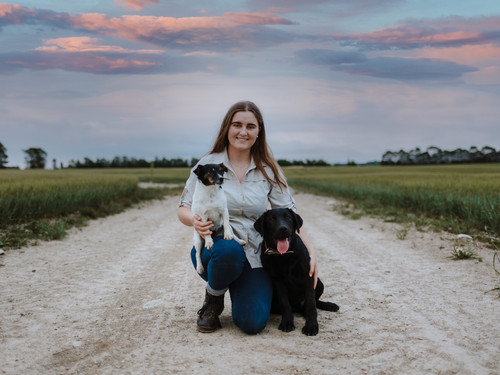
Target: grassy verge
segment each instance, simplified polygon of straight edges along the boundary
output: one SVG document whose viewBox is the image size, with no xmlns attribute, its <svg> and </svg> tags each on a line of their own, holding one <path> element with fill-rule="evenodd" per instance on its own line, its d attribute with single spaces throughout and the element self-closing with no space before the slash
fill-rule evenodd
<svg viewBox="0 0 500 375">
<path fill-rule="evenodd" d="M 160 199 L 168 195 L 179 194 L 182 187 L 172 187 L 144 189 L 138 187 L 138 181 L 151 181 L 151 174 L 150 170 L 62 170 L 58 171 L 0 171 L 0 248 L 7 249 L 17 248 L 30 244 L 35 244 L 40 240 L 51 240 L 64 238 L 68 229 L 85 225 L 88 220 L 118 213 L 142 201 Z M 161 171 L 155 170 L 157 176 L 152 181 L 174 184 L 184 181 L 188 171 L 180 170 Z"/>
</svg>

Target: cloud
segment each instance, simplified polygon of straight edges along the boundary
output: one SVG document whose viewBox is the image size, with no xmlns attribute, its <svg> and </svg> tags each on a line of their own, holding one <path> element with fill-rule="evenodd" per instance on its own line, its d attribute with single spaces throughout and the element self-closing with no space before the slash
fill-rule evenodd
<svg viewBox="0 0 500 375">
<path fill-rule="evenodd" d="M 161 54 L 165 51 L 160 50 L 140 49 L 141 50 L 126 49 L 122 47 L 116 46 L 100 45 L 99 43 L 100 39 L 87 37 L 68 37 L 64 38 L 47 39 L 43 43 L 50 45 L 36 48 L 37 51 L 52 52 L 108 52 L 117 53 L 140 54 Z"/>
<path fill-rule="evenodd" d="M 263 13 L 237 12 L 227 12 L 222 16 L 181 17 L 183 18 L 130 15 L 126 15 L 119 17 L 109 17 L 105 14 L 95 13 L 74 14 L 53 12 L 49 10 L 33 9 L 10 4 L 0 3 L 0 27 L 11 24 L 38 24 L 52 27 L 89 32 L 100 35 L 106 35 L 123 38 L 128 40 L 145 42 L 163 47 L 175 49 L 187 49 L 198 48 L 203 50 L 230 51 L 271 46 L 293 40 L 293 35 L 278 29 L 267 27 L 277 25 L 293 25 L 292 21 L 273 14 Z"/>
<path fill-rule="evenodd" d="M 164 73 L 186 73 L 207 69 L 202 59 L 188 56 L 178 57 L 154 54 L 138 54 L 134 56 L 129 53 L 94 51 L 90 50 L 82 52 L 49 49 L 25 52 L 5 53 L 0 53 L 0 73 L 15 73 L 24 70 L 40 70 L 57 69 L 98 74 L 141 74 Z"/>
<path fill-rule="evenodd" d="M 334 65 L 341 64 L 358 63 L 366 61 L 367 57 L 363 53 L 357 52 L 341 51 L 321 49 L 305 49 L 294 52 L 300 61 L 317 65 Z"/>
<path fill-rule="evenodd" d="M 118 6 L 121 6 L 127 9 L 132 9 L 138 11 L 150 5 L 155 3 L 159 3 L 159 0 L 114 0 L 115 4 L 116 2 Z"/>
<path fill-rule="evenodd" d="M 390 26 L 373 32 L 334 36 L 345 46 L 353 46 L 367 50 L 410 49 L 429 47 L 452 47 L 493 43 L 500 44 L 500 16 L 470 18 L 458 17 L 450 17 L 428 20 L 409 20 L 402 24 Z"/>
<path fill-rule="evenodd" d="M 300 50 L 295 53 L 299 61 L 305 63 L 328 66 L 333 70 L 339 71 L 353 75 L 374 77 L 407 81 L 420 80 L 446 80 L 459 78 L 465 73 L 474 72 L 478 70 L 476 68 L 438 59 L 418 58 L 380 57 L 369 58 L 364 54 L 357 52 L 349 52 L 319 49 L 312 49 L 308 50 Z"/>
<path fill-rule="evenodd" d="M 435 58 L 449 60 L 464 64 L 485 66 L 492 65 L 497 65 L 500 60 L 500 46 L 496 46 L 492 44 L 485 44 L 481 45 L 472 45 L 456 47 L 442 48 L 428 48 L 417 51 L 419 57 Z"/>
<path fill-rule="evenodd" d="M 392 57 L 377 57 L 362 62 L 351 64 L 344 64 L 333 66 L 332 69 L 344 72 L 353 75 L 369 76 L 373 77 L 394 79 L 406 81 L 409 80 L 432 80 L 455 79 L 460 77 L 465 73 L 477 71 L 476 68 L 466 66 L 443 60 L 429 59 L 394 58 Z"/>
<path fill-rule="evenodd" d="M 247 5 L 253 9 L 265 9 L 268 11 L 273 11 L 279 13 L 289 13 L 299 11 L 316 10 L 320 9 L 324 11 L 329 10 L 334 17 L 359 15 L 377 9 L 383 9 L 389 5 L 393 5 L 402 2 L 402 0 L 379 0 L 375 1 L 371 0 L 336 0 L 335 2 L 327 0 L 310 0 L 306 1 L 302 0 L 248 0 Z"/>
</svg>

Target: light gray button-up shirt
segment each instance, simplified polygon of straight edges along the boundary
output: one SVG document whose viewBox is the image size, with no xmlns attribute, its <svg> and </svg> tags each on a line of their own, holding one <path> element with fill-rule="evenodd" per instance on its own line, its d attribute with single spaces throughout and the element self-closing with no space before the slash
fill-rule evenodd
<svg viewBox="0 0 500 375">
<path fill-rule="evenodd" d="M 235 235 L 247 243 L 244 247 L 247 258 L 252 268 L 262 267 L 260 256 L 260 245 L 263 239 L 254 228 L 253 224 L 267 209 L 269 204 L 272 208 L 289 208 L 296 211 L 295 202 L 288 188 L 281 190 L 279 186 L 269 183 L 252 161 L 241 184 L 228 159 L 227 152 L 215 154 L 209 154 L 202 157 L 198 164 L 216 164 L 223 163 L 229 170 L 224 176 L 224 182 L 222 186 L 227 198 L 230 223 Z M 191 207 L 197 177 L 193 172 L 195 166 L 191 172 L 180 200 L 180 206 Z M 273 174 L 271 169 L 265 165 L 266 173 L 273 179 Z"/>
</svg>

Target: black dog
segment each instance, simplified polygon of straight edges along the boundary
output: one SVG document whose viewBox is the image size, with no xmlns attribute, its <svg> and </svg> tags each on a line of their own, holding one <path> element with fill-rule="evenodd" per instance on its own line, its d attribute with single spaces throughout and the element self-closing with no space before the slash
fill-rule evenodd
<svg viewBox="0 0 500 375">
<path fill-rule="evenodd" d="M 289 332 L 295 329 L 293 318 L 293 312 L 302 313 L 307 321 L 301 332 L 312 337 L 318 333 L 317 308 L 329 311 L 339 311 L 339 306 L 334 303 L 319 301 L 324 289 L 323 283 L 318 278 L 316 289 L 314 289 L 314 279 L 309 276 L 310 266 L 310 257 L 307 249 L 297 233 L 304 222 L 300 216 L 289 209 L 273 209 L 264 213 L 254 224 L 255 229 L 263 236 L 264 240 L 261 246 L 261 258 L 263 266 L 268 272 L 273 282 L 273 298 L 271 312 L 283 314 L 279 329 L 285 332 Z"/>
</svg>

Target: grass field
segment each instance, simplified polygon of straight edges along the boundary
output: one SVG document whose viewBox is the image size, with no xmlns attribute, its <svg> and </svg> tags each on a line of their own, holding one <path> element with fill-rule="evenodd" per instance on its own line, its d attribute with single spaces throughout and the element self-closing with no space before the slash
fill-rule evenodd
<svg viewBox="0 0 500 375">
<path fill-rule="evenodd" d="M 429 224 L 429 219 L 436 229 L 449 231 L 456 233 L 482 234 L 487 236 L 500 237 L 500 164 L 468 164 L 461 165 L 410 166 L 398 167 L 366 167 L 292 168 L 286 169 L 286 175 L 291 186 L 298 189 L 324 195 L 339 197 L 345 199 L 366 211 L 375 213 L 381 210 L 383 215 L 396 217 L 403 221 L 402 216 L 410 217 L 416 224 Z"/>
<path fill-rule="evenodd" d="M 471 164 L 467 165 L 387 167 L 290 167 L 283 169 L 291 186 L 298 190 L 341 198 L 353 204 L 365 213 L 382 215 L 395 221 L 413 220 L 418 226 L 428 225 L 430 219 L 434 227 L 456 233 L 481 234 L 489 238 L 500 238 L 500 164 Z M 186 168 L 164 169 L 115 169 L 17 170 L 0 170 L 0 247 L 7 248 L 23 246 L 29 240 L 59 238 L 63 236 L 67 228 L 87 219 L 118 212 L 141 200 L 158 198 L 168 194 L 179 194 L 182 188 L 171 189 L 139 189 L 136 183 L 150 181 L 183 185 L 190 171 Z"/>
<path fill-rule="evenodd" d="M 83 225 L 89 219 L 100 217 L 119 212 L 137 202 L 163 197 L 167 194 L 179 194 L 179 189 L 164 188 L 160 189 L 140 189 L 137 182 L 150 181 L 151 177 L 157 182 L 170 183 L 180 183 L 185 181 L 188 170 L 179 171 L 174 169 L 154 170 L 153 175 L 149 169 L 97 169 L 93 170 L 79 169 L 68 169 L 66 170 L 0 170 L 0 248 L 18 248 L 39 239 L 47 240 L 62 238 L 70 227 Z"/>
</svg>

